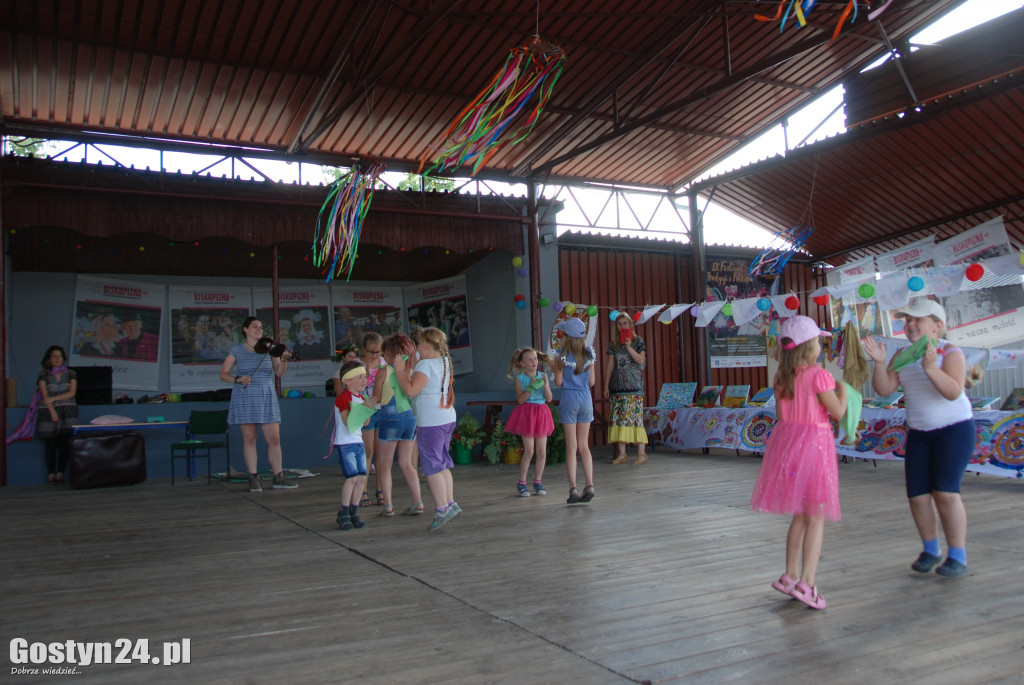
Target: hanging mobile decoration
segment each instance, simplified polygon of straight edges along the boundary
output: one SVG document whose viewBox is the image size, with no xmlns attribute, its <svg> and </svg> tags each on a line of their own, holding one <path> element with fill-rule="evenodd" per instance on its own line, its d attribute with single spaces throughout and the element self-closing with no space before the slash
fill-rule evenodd
<svg viewBox="0 0 1024 685">
<path fill-rule="evenodd" d="M 381 162 L 374 160 L 369 163 L 365 171 L 359 164 L 354 165 L 347 174 L 331 185 L 326 199 L 319 213 L 313 244 L 314 265 L 322 269 L 321 273 L 327 274 L 326 282 L 344 273 L 346 280 L 350 278 L 357 254 L 360 233 L 371 203 L 377 179 L 386 168 Z"/>
<path fill-rule="evenodd" d="M 795 16 L 796 20 L 801 28 L 807 25 L 807 17 L 817 3 L 817 0 L 780 0 L 775 15 L 771 16 L 756 14 L 754 19 L 765 22 L 772 22 L 781 20 L 780 27 L 780 33 L 784 31 L 786 24 L 791 16 Z M 872 2 L 868 0 L 848 0 L 839 18 L 832 36 L 832 41 L 838 37 L 842 29 L 843 24 L 848 20 L 850 24 L 854 23 L 858 17 L 859 5 L 863 4 L 870 10 L 867 15 L 867 22 L 875 21 L 882 13 L 886 11 L 893 0 L 875 1 L 876 9 L 871 10 Z"/>
<path fill-rule="evenodd" d="M 750 265 L 749 272 L 752 277 L 759 277 L 765 280 L 771 281 L 778 277 L 792 256 L 797 252 L 814 230 L 812 227 L 800 224 L 785 230 L 778 234 L 764 251 L 757 255 Z"/>
<path fill-rule="evenodd" d="M 536 34 L 532 41 L 511 50 L 502 67 L 491 82 L 456 117 L 454 123 L 445 131 L 439 153 L 425 174 L 455 169 L 471 163 L 473 176 L 502 147 L 520 142 L 530 133 L 548 102 L 566 61 L 566 55 L 561 47 L 541 40 Z M 428 152 L 421 160 L 418 173 L 422 172 L 432 152 Z M 513 121 L 522 114 L 522 119 L 513 126 Z M 532 101 L 536 103 L 527 111 L 527 105 Z"/>
</svg>

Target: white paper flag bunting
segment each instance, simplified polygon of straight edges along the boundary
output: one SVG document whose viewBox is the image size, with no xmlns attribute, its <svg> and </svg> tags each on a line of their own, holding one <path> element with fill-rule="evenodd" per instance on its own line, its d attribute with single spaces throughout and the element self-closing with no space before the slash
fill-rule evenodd
<svg viewBox="0 0 1024 685">
<path fill-rule="evenodd" d="M 883 278 L 875 283 L 877 300 L 880 307 L 884 310 L 898 309 L 905 306 L 909 302 L 911 292 L 908 283 L 908 277 L 904 274 L 897 274 Z"/>
<path fill-rule="evenodd" d="M 732 306 L 732 316 L 737 326 L 741 326 L 755 319 L 759 315 L 763 313 L 757 306 L 758 296 L 753 298 L 746 298 L 733 301 Z"/>
<path fill-rule="evenodd" d="M 927 276 L 928 283 L 931 285 L 933 293 L 941 297 L 949 297 L 960 291 L 965 275 L 965 266 L 961 264 L 935 269 L 929 272 Z"/>
<path fill-rule="evenodd" d="M 648 321 L 663 308 L 667 305 L 664 304 L 645 307 L 643 310 L 640 317 L 636 322 L 638 325 L 646 323 Z"/>
<path fill-rule="evenodd" d="M 812 294 L 812 298 L 818 295 L 827 293 L 834 299 L 841 299 L 845 296 L 853 292 L 859 288 L 861 284 L 841 284 L 843 285 L 826 286 L 817 290 Z"/>
<path fill-rule="evenodd" d="M 1024 264 L 1020 253 L 1015 253 L 984 260 L 982 263 L 986 271 L 990 271 L 994 274 L 1011 276 L 1016 275 L 1024 275 Z"/>
<path fill-rule="evenodd" d="M 990 351 L 987 370 L 1002 370 L 1016 368 L 1024 359 L 1024 350 L 992 349 Z"/>
<path fill-rule="evenodd" d="M 664 312 L 662 312 L 658 319 L 662 323 L 669 323 L 693 306 L 692 304 L 678 304 L 667 307 Z"/>
<path fill-rule="evenodd" d="M 794 316 L 798 311 L 798 309 L 789 309 L 786 305 L 786 300 L 795 296 L 791 293 L 789 294 L 779 295 L 769 298 L 775 310 L 781 318 L 788 318 Z"/>
<path fill-rule="evenodd" d="M 700 304 L 700 313 L 695 322 L 695 327 L 707 327 L 724 306 L 725 302 L 717 301 L 719 302 L 705 302 Z"/>
</svg>

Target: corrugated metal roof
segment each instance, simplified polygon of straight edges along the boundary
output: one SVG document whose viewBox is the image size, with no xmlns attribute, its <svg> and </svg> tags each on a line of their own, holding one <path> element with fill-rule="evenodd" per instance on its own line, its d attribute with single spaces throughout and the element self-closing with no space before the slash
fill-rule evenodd
<svg viewBox="0 0 1024 685">
<path fill-rule="evenodd" d="M 785 158 L 774 158 L 694 185 L 707 197 L 713 188 L 715 202 L 777 234 L 795 225 L 811 223 L 816 229 L 804 245 L 814 258 L 837 264 L 889 251 L 931 235 L 942 241 L 991 218 L 1002 216 L 1012 245 L 1024 249 L 1024 55 L 1020 51 L 1020 37 L 1024 31 L 1024 8 L 975 29 L 951 42 L 947 49 L 934 48 L 916 57 L 906 77 L 911 86 L 923 83 L 928 99 L 892 112 L 892 84 L 900 82 L 906 100 L 906 86 L 892 65 L 871 77 L 876 86 L 865 84 L 866 76 L 858 77 L 858 90 L 866 94 L 856 105 L 855 121 L 874 109 L 880 115 L 856 125 L 846 134 L 790 152 Z M 975 54 L 976 60 L 964 65 L 964 54 Z"/>
<path fill-rule="evenodd" d="M 755 21 L 755 12 L 770 12 L 775 4 L 727 0 L 594 0 L 571 3 L 524 0 L 410 0 L 400 3 L 359 0 L 161 0 L 17 0 L 0 9 L 0 103 L 5 131 L 69 136 L 88 131 L 255 147 L 338 165 L 366 155 L 382 157 L 396 170 L 411 169 L 434 146 L 456 113 L 491 80 L 511 48 L 529 41 L 535 33 L 567 50 L 568 61 L 549 108 L 527 140 L 495 154 L 484 174 L 501 178 L 538 175 L 672 188 L 689 181 L 796 107 L 840 81 L 883 50 L 878 27 L 860 18 L 835 41 L 828 40 L 845 2 L 818 2 L 807 27 L 779 32 L 777 24 Z M 901 0 L 881 15 L 886 34 L 897 42 L 956 5 L 960 0 Z"/>
</svg>

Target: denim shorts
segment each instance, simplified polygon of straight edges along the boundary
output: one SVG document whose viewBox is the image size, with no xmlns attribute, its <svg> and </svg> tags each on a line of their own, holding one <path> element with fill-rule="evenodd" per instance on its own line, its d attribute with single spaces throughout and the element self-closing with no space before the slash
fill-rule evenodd
<svg viewBox="0 0 1024 685">
<path fill-rule="evenodd" d="M 559 423 L 564 424 L 589 423 L 594 420 L 593 403 L 592 397 L 589 392 L 571 391 L 562 391 L 559 403 Z"/>
<path fill-rule="evenodd" d="M 345 478 L 350 478 L 367 475 L 366 455 L 364 443 L 347 443 L 334 446 L 339 462 Z"/>
<path fill-rule="evenodd" d="M 377 413 L 378 419 L 377 425 L 379 441 L 409 441 L 415 439 L 416 420 L 412 410 L 398 413 L 393 403 L 389 403 Z"/>
<path fill-rule="evenodd" d="M 378 426 L 379 416 L 379 412 L 374 412 L 376 413 L 372 414 L 368 422 L 362 427 L 362 431 L 367 431 L 376 430 Z"/>
</svg>

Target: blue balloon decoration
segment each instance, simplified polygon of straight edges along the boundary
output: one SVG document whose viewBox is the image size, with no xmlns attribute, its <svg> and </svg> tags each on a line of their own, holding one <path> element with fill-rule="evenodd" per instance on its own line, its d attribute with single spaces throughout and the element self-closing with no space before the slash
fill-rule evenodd
<svg viewBox="0 0 1024 685">
<path fill-rule="evenodd" d="M 919 276 L 912 276 L 908 281 L 908 288 L 912 291 L 917 292 L 921 290 L 925 287 L 924 279 Z"/>
<path fill-rule="evenodd" d="M 523 309 L 527 306 L 525 300 L 519 300 L 515 302 L 515 306 L 519 309 Z"/>
<path fill-rule="evenodd" d="M 620 316 L 620 312 L 617 310 L 612 310 L 609 315 L 610 321 L 615 322 L 618 318 Z"/>
<path fill-rule="evenodd" d="M 768 311 L 771 307 L 771 303 L 769 299 L 765 298 L 759 298 L 756 303 L 758 309 L 763 312 Z"/>
<path fill-rule="evenodd" d="M 297 398 L 301 397 L 302 393 L 299 391 L 295 389 L 291 389 L 287 391 L 287 397 L 290 398 Z"/>
</svg>

